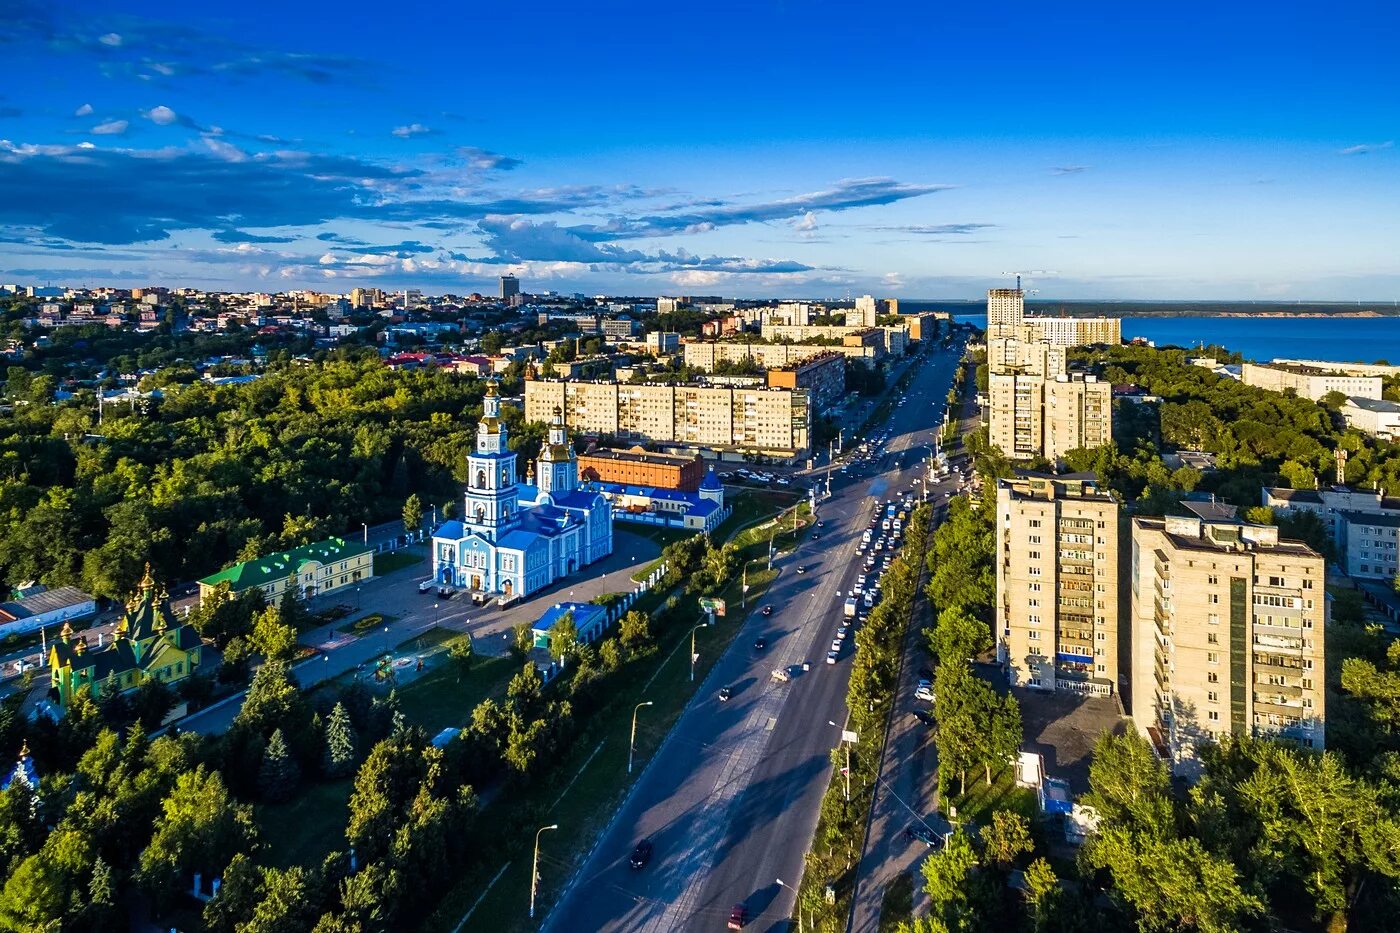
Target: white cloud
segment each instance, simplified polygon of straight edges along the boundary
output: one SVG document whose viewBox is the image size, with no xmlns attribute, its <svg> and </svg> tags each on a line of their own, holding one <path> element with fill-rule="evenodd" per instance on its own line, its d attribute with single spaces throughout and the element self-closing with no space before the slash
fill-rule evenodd
<svg viewBox="0 0 1400 933">
<path fill-rule="evenodd" d="M 248 154 L 234 145 L 215 138 L 211 134 L 203 137 L 206 146 L 218 157 L 230 162 L 241 162 L 248 158 Z"/>
<path fill-rule="evenodd" d="M 159 105 L 149 110 L 142 113 L 144 117 L 159 125 L 165 126 L 173 124 L 179 121 L 179 117 L 177 113 L 167 106 Z"/>
<path fill-rule="evenodd" d="M 796 230 L 800 232 L 808 232 L 815 231 L 818 227 L 816 215 L 814 211 L 807 211 L 801 218 L 794 221 L 793 225 Z"/>
<path fill-rule="evenodd" d="M 120 47 L 123 43 L 123 38 L 120 34 L 114 33 L 109 33 L 100 37 L 98 41 L 104 45 L 111 47 Z"/>
<path fill-rule="evenodd" d="M 430 134 L 434 131 L 428 126 L 416 122 L 411 124 L 397 127 L 392 130 L 392 135 L 401 138 L 407 138 L 418 135 Z"/>
<path fill-rule="evenodd" d="M 1386 141 L 1378 143 L 1373 143 L 1359 144 L 1344 148 L 1339 150 L 1339 154 L 1344 156 L 1359 155 L 1363 155 L 1392 148 L 1394 145 L 1394 141 Z"/>
<path fill-rule="evenodd" d="M 100 135 L 119 135 L 125 133 L 129 125 L 128 120 L 112 120 L 100 124 L 94 127 L 90 132 Z"/>
<path fill-rule="evenodd" d="M 81 117 L 90 115 L 95 111 L 91 104 L 85 103 L 76 109 L 73 116 Z"/>
<path fill-rule="evenodd" d="M 724 281 L 725 277 L 722 273 L 709 271 L 695 270 L 686 270 L 670 274 L 670 278 L 676 285 L 706 287 L 716 285 Z"/>
</svg>

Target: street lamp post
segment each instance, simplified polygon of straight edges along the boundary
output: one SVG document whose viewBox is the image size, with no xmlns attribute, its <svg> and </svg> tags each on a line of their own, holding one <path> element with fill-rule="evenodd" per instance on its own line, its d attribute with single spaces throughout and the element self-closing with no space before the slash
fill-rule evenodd
<svg viewBox="0 0 1400 933">
<path fill-rule="evenodd" d="M 544 831 L 559 829 L 558 824 L 552 824 L 538 829 L 535 838 L 530 895 L 529 917 L 533 919 L 535 915 L 535 904 L 539 879 L 538 868 L 540 837 Z"/>
<path fill-rule="evenodd" d="M 631 774 L 633 770 L 633 763 L 635 751 L 635 741 L 637 725 L 637 715 L 642 707 L 649 707 L 653 705 L 653 701 L 643 701 L 635 706 L 632 718 L 628 765 L 628 773 Z"/>
<path fill-rule="evenodd" d="M 367 523 L 362 523 L 363 536 L 363 540 L 366 545 L 368 541 Z"/>
<path fill-rule="evenodd" d="M 693 628 L 691 634 L 690 681 L 693 682 L 695 678 L 695 666 L 698 656 L 696 649 L 696 634 L 700 628 L 708 627 L 710 623 L 703 622 Z"/>
<path fill-rule="evenodd" d="M 803 925 L 802 912 L 798 889 L 785 882 L 780 878 L 776 878 L 775 881 L 780 887 L 785 887 L 793 891 L 795 899 L 794 908 L 797 915 L 799 933 L 803 933 Z"/>
</svg>

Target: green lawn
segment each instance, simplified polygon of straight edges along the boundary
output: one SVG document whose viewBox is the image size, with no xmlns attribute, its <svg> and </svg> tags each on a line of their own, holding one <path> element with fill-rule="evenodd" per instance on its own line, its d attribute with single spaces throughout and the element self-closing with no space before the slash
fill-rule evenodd
<svg viewBox="0 0 1400 933">
<path fill-rule="evenodd" d="M 508 656 L 488 658 L 479 657 L 465 676 L 459 675 L 455 666 L 444 658 L 433 668 L 398 688 L 400 707 L 408 720 L 423 726 L 430 736 L 448 727 L 461 727 L 469 721 L 472 711 L 482 699 L 502 693 L 511 676 L 518 672 L 518 665 Z"/>
<path fill-rule="evenodd" d="M 626 793 L 684 710 L 694 691 L 743 624 L 737 580 L 723 593 L 731 612 L 712 629 L 700 629 L 696 644 L 700 657 L 692 684 L 688 660 L 690 629 L 670 631 L 656 655 L 634 663 L 631 681 L 618 689 L 610 703 L 591 718 L 568 756 L 556 765 L 545 779 L 492 805 L 489 815 L 494 826 L 558 822 L 560 829 L 547 834 L 542 842 L 540 912 L 547 911 L 572 873 L 579 866 Z M 530 838 L 510 840 L 498 858 L 486 860 L 458 883 L 423 929 L 452 931 L 508 858 L 511 864 L 472 913 L 469 929 L 494 933 L 513 933 L 531 928 L 520 906 L 529 889 Z M 638 715 L 636 770 L 630 778 L 626 772 L 632 708 L 644 699 L 655 704 Z M 777 572 L 749 574 L 754 607 Z"/>
<path fill-rule="evenodd" d="M 420 563 L 425 559 L 426 554 L 425 550 L 419 547 L 410 547 L 398 551 L 374 554 L 374 576 L 383 576 Z"/>
<path fill-rule="evenodd" d="M 688 529 L 663 526 L 654 526 L 629 522 L 619 522 L 616 528 L 654 541 L 661 547 L 690 536 L 695 532 Z"/>
<path fill-rule="evenodd" d="M 946 803 L 957 808 L 957 821 L 966 826 L 969 822 L 984 826 L 990 822 L 992 811 L 1005 809 L 1020 813 L 1033 823 L 1037 817 L 1038 803 L 1034 791 L 1016 786 L 1013 767 L 1007 767 L 993 773 L 991 786 L 985 783 L 985 773 L 980 769 L 969 770 L 967 777 L 967 793 L 962 795 L 956 794 L 956 784 Z M 946 816 L 950 811 L 946 805 L 941 807 Z"/>
<path fill-rule="evenodd" d="M 255 812 L 261 843 L 262 862 L 284 868 L 296 864 L 315 866 L 332 850 L 345 847 L 344 833 L 348 815 L 348 802 L 352 789 L 352 779 L 305 785 L 296 798 L 286 803 L 257 805 Z"/>
<path fill-rule="evenodd" d="M 395 653 L 427 653 L 440 646 L 445 646 L 464 637 L 462 632 L 440 627 L 434 627 L 399 643 L 395 647 Z"/>
</svg>

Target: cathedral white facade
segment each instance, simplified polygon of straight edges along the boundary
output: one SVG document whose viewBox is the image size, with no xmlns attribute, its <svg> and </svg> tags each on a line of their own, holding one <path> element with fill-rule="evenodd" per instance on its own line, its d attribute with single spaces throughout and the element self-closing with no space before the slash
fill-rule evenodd
<svg viewBox="0 0 1400 933">
<path fill-rule="evenodd" d="M 577 461 L 561 417 L 557 416 L 539 456 L 538 486 L 517 481 L 516 454 L 507 448 L 507 431 L 500 417 L 500 399 L 493 379 L 484 400 L 484 416 L 478 426 L 476 452 L 469 459 L 469 484 L 464 496 L 463 519 L 443 522 L 433 533 L 433 578 L 438 582 L 507 599 L 532 594 L 613 552 L 613 521 L 611 507 L 601 494 L 579 489 Z"/>
</svg>

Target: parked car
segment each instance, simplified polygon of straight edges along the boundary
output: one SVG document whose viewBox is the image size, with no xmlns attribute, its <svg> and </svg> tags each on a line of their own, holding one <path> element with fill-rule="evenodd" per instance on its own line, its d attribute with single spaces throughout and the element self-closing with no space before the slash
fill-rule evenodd
<svg viewBox="0 0 1400 933">
<path fill-rule="evenodd" d="M 742 930 L 745 926 L 747 922 L 747 912 L 744 903 L 738 903 L 732 907 L 730 916 L 727 925 L 727 930 Z"/>
<path fill-rule="evenodd" d="M 629 861 L 631 868 L 635 870 L 640 870 L 647 865 L 652 855 L 653 849 L 652 843 L 648 839 L 644 839 L 638 842 L 631 854 Z"/>
<path fill-rule="evenodd" d="M 935 720 L 933 715 L 926 710 L 920 709 L 916 709 L 913 714 L 917 720 L 927 726 L 931 727 L 935 725 Z"/>
<path fill-rule="evenodd" d="M 934 848 L 937 844 L 937 838 L 930 832 L 926 829 L 920 826 L 910 826 L 905 829 L 904 834 L 904 838 L 909 841 L 918 841 L 923 843 L 927 848 Z"/>
<path fill-rule="evenodd" d="M 433 591 L 434 583 L 432 580 L 426 580 L 419 583 L 418 588 L 418 592 L 421 594 L 427 594 Z"/>
<path fill-rule="evenodd" d="M 826 663 L 829 665 L 834 665 L 837 663 L 838 655 L 837 651 L 830 651 L 826 657 Z"/>
</svg>

